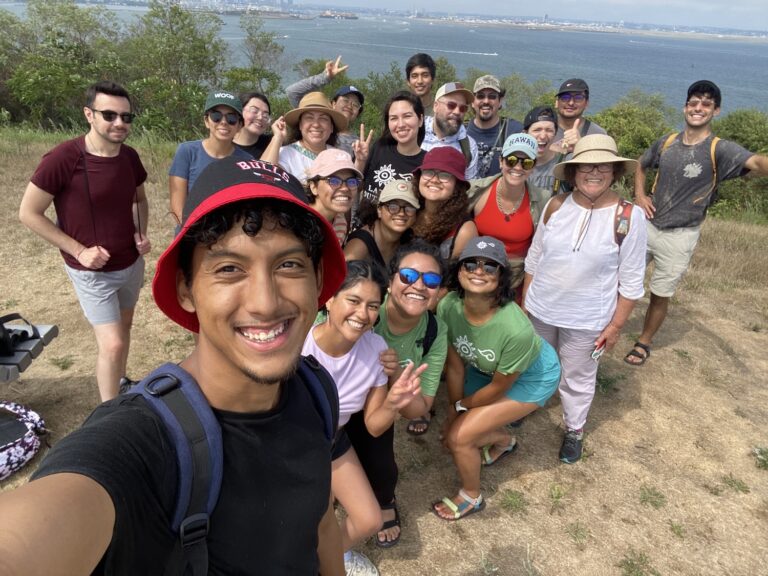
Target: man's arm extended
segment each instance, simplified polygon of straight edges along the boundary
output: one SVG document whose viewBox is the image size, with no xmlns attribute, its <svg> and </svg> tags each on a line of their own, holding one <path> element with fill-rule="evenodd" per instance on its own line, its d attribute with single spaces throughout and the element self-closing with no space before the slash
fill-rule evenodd
<svg viewBox="0 0 768 576">
<path fill-rule="evenodd" d="M 35 480 L 15 490 L 0 494 L 0 573 L 4 576 L 45 576 L 53 574 L 87 575 L 92 573 L 111 541 L 115 520 L 115 511 L 111 498 L 103 487 L 92 479 L 79 474 L 59 473 Z"/>
</svg>

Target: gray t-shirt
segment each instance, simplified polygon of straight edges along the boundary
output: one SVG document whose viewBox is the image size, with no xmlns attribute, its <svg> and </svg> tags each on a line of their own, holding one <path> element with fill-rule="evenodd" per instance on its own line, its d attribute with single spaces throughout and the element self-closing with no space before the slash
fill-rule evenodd
<svg viewBox="0 0 768 576">
<path fill-rule="evenodd" d="M 653 203 L 656 210 L 653 218 L 648 220 L 659 229 L 666 229 L 697 226 L 703 222 L 708 208 L 716 198 L 716 187 L 720 182 L 744 175 L 747 171 L 743 165 L 753 154 L 736 143 L 725 140 L 719 140 L 716 145 L 715 154 L 717 169 L 716 184 L 713 188 L 713 167 L 711 157 L 711 146 L 714 135 L 710 134 L 705 140 L 694 145 L 687 145 L 682 142 L 682 133 L 662 152 L 663 146 L 668 136 L 659 139 L 641 156 L 640 163 L 644 169 L 654 168 L 658 169 L 658 181 L 653 197 Z"/>
</svg>

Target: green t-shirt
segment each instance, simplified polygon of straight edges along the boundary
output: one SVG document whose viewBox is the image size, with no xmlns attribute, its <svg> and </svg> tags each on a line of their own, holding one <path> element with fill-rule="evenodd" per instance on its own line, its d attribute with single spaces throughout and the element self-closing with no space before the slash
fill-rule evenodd
<svg viewBox="0 0 768 576">
<path fill-rule="evenodd" d="M 497 371 L 506 375 L 516 372 L 522 374 L 537 359 L 541 348 L 541 339 L 535 332 L 528 318 L 516 303 L 511 302 L 496 312 L 491 319 L 480 326 L 474 326 L 467 321 L 464 314 L 463 303 L 456 292 L 451 292 L 442 299 L 438 306 L 438 315 L 447 324 L 449 341 L 466 365 L 470 365 L 483 373 L 491 376 Z"/>
<path fill-rule="evenodd" d="M 426 332 L 428 320 L 428 314 L 424 313 L 415 328 L 402 335 L 395 335 L 389 330 L 386 309 L 387 302 L 386 298 L 379 312 L 380 321 L 374 328 L 374 332 L 384 338 L 388 345 L 396 351 L 401 365 L 405 366 L 410 359 L 416 366 L 426 362 L 429 366 L 421 376 L 421 392 L 426 396 L 434 397 L 440 384 L 440 377 L 444 366 L 447 353 L 447 327 L 443 321 L 437 318 L 437 334 L 426 357 L 423 357 L 422 345 Z"/>
</svg>

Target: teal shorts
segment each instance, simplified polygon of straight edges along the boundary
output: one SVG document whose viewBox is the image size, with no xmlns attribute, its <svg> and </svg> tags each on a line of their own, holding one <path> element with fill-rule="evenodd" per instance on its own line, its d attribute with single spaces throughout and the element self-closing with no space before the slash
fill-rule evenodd
<svg viewBox="0 0 768 576">
<path fill-rule="evenodd" d="M 521 374 L 506 393 L 506 397 L 524 403 L 532 403 L 543 407 L 557 389 L 560 381 L 560 364 L 556 352 L 546 341 L 542 339 L 542 346 L 538 357 L 535 361 L 526 371 Z M 490 382 L 493 376 L 484 373 L 471 366 L 467 366 L 464 385 L 464 397 L 470 396 Z"/>
</svg>

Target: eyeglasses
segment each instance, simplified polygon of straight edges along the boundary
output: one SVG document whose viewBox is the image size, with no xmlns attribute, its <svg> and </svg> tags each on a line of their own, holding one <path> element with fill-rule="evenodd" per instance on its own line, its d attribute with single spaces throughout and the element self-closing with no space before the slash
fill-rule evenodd
<svg viewBox="0 0 768 576">
<path fill-rule="evenodd" d="M 571 93 L 567 92 L 562 94 L 558 95 L 558 99 L 564 102 L 572 101 L 575 103 L 580 103 L 588 99 L 584 93 Z"/>
<path fill-rule="evenodd" d="M 240 117 L 237 113 L 233 112 L 224 113 L 218 110 L 212 110 L 207 113 L 209 118 L 213 123 L 217 124 L 223 120 L 221 119 L 226 119 L 227 124 L 233 126 L 239 123 Z"/>
<path fill-rule="evenodd" d="M 350 190 L 356 190 L 359 186 L 361 182 L 359 178 L 352 177 L 345 179 L 341 178 L 337 176 L 330 176 L 326 178 L 321 179 L 327 181 L 329 185 L 334 191 L 340 188 L 342 184 L 346 184 L 347 188 Z"/>
<path fill-rule="evenodd" d="M 495 275 L 500 267 L 499 263 L 479 260 L 466 260 L 462 262 L 463 268 L 469 273 L 473 273 L 482 268 L 483 272 L 488 275 Z"/>
<path fill-rule="evenodd" d="M 450 173 L 445 171 L 441 171 L 433 169 L 425 169 L 421 172 L 423 179 L 430 180 L 437 177 L 440 182 L 445 183 L 450 182 L 452 178 L 456 178 Z"/>
<path fill-rule="evenodd" d="M 262 110 L 254 106 L 251 106 L 246 109 L 248 112 L 256 117 L 260 117 L 268 122 L 271 118 L 270 111 Z"/>
<path fill-rule="evenodd" d="M 486 100 L 495 101 L 499 99 L 500 95 L 496 92 L 490 91 L 492 92 L 481 92 L 476 94 L 475 97 L 476 100 Z"/>
<path fill-rule="evenodd" d="M 336 98 L 340 101 L 345 105 L 349 105 L 353 110 L 358 110 L 363 106 L 359 102 L 347 96 L 343 95 Z"/>
<path fill-rule="evenodd" d="M 592 173 L 596 168 L 598 172 L 603 173 L 613 172 L 613 163 L 601 163 L 599 164 L 577 164 L 577 171 L 583 173 Z"/>
<path fill-rule="evenodd" d="M 459 114 L 464 114 L 468 111 L 469 107 L 467 104 L 459 104 L 455 102 L 451 101 L 439 101 L 446 106 L 449 112 L 452 112 L 458 108 Z"/>
<path fill-rule="evenodd" d="M 412 268 L 400 268 L 398 271 L 399 278 L 401 282 L 407 285 L 413 285 L 421 278 L 425 286 L 430 289 L 434 289 L 439 288 L 442 280 L 441 274 L 433 272 L 420 272 Z"/>
<path fill-rule="evenodd" d="M 396 215 L 402 211 L 408 216 L 412 216 L 416 214 L 417 210 L 414 206 L 407 204 L 401 204 L 395 201 L 391 201 L 384 204 L 383 205 L 386 209 L 392 216 Z"/>
<path fill-rule="evenodd" d="M 97 112 L 101 114 L 104 121 L 109 122 L 114 122 L 117 118 L 119 116 L 122 122 L 127 124 L 131 124 L 133 120 L 137 116 L 133 113 L 119 113 L 114 111 L 108 110 L 101 110 L 90 108 L 93 112 Z"/>
<path fill-rule="evenodd" d="M 688 107 L 694 108 L 700 105 L 703 109 L 704 108 L 708 109 L 714 107 L 715 103 L 713 100 L 692 99 L 685 102 Z"/>
<path fill-rule="evenodd" d="M 522 167 L 525 170 L 529 170 L 533 168 L 536 163 L 536 159 L 526 158 L 521 158 L 515 155 L 511 155 L 507 157 L 506 156 L 505 161 L 510 168 L 515 167 L 520 162 Z"/>
</svg>

